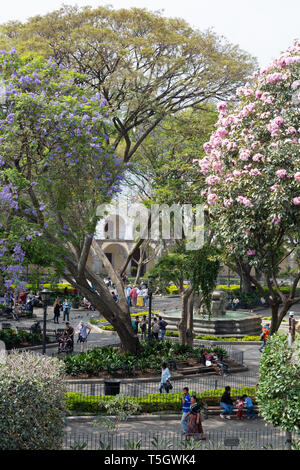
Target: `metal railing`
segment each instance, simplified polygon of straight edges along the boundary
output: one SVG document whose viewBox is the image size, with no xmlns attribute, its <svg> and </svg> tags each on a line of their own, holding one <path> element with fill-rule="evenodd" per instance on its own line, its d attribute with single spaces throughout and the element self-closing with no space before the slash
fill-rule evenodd
<svg viewBox="0 0 300 470">
<path fill-rule="evenodd" d="M 161 433 L 155 433 L 121 432 L 117 433 L 107 432 L 89 434 L 85 433 L 69 433 L 65 435 L 63 446 L 64 450 L 151 450 L 155 451 L 162 450 L 166 451 L 175 450 L 252 450 L 283 450 L 286 438 L 285 432 L 279 429 L 266 429 L 268 430 L 246 431 L 209 431 L 205 432 L 206 440 L 199 440 L 199 435 L 192 436 L 189 442 L 185 437 L 178 433 L 167 432 Z M 293 438 L 294 449 L 299 443 L 299 437 L 295 434 Z"/>
</svg>

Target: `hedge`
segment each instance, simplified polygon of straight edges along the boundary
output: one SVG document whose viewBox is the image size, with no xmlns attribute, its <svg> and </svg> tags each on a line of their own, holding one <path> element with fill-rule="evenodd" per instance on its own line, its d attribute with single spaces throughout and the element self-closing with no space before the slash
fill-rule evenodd
<svg viewBox="0 0 300 470">
<path fill-rule="evenodd" d="M 182 392 L 177 393 L 155 393 L 142 397 L 131 397 L 134 401 L 140 405 L 140 413 L 152 413 L 165 411 L 174 412 L 178 412 L 181 410 L 182 402 Z M 116 397 L 108 396 L 85 396 L 80 393 L 67 393 L 67 406 L 70 411 L 92 413 L 105 413 L 105 408 L 104 404 L 111 399 Z M 195 394 L 203 406 L 203 400 L 210 406 L 215 406 L 219 405 L 221 396 L 224 392 L 224 388 L 219 388 L 219 389 L 203 391 L 199 394 L 194 391 L 190 391 L 191 394 Z M 256 386 L 251 387 L 231 388 L 231 397 L 234 399 L 245 394 L 251 396 L 251 397 L 255 405 L 255 400 Z"/>
</svg>

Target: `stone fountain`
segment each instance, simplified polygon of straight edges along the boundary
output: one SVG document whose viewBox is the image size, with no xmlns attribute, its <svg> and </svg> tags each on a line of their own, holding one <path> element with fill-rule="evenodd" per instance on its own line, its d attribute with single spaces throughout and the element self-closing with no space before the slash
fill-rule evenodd
<svg viewBox="0 0 300 470">
<path fill-rule="evenodd" d="M 222 291 L 214 291 L 212 295 L 211 310 L 211 315 L 204 314 L 199 295 L 194 298 L 194 317 L 193 319 L 194 327 L 193 327 L 195 334 L 229 337 L 259 336 L 261 332 L 261 317 L 250 312 L 244 311 L 226 311 L 227 295 Z M 177 330 L 176 324 L 179 320 L 181 316 L 180 310 L 174 311 L 166 311 L 163 316 L 168 323 L 168 329 L 173 330 Z"/>
</svg>

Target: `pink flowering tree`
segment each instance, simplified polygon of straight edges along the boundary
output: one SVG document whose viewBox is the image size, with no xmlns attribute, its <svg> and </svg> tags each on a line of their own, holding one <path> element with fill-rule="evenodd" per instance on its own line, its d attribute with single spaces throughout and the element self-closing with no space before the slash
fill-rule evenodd
<svg viewBox="0 0 300 470">
<path fill-rule="evenodd" d="M 299 114 L 300 92 L 300 43 L 296 40 L 293 45 L 267 68 L 255 73 L 244 87 L 237 90 L 237 104 L 230 106 L 225 103 L 218 104 L 219 116 L 216 130 L 204 147 L 206 156 L 198 162 L 206 184 L 203 193 L 219 241 L 223 244 L 228 261 L 233 261 L 241 267 L 250 266 L 250 270 L 245 271 L 249 281 L 255 286 L 268 303 L 272 311 L 271 333 L 277 331 L 283 318 L 291 307 L 300 300 L 297 290 L 300 274 L 299 238 L 300 234 L 300 129 Z M 292 281 L 288 294 L 281 291 L 278 280 L 283 264 L 289 257 L 293 257 Z M 263 275 L 260 282 L 254 275 L 255 268 Z"/>
<path fill-rule="evenodd" d="M 129 310 L 119 276 L 114 281 L 120 293 L 118 305 L 113 299 L 102 278 L 91 270 L 91 253 L 95 252 L 104 263 L 108 261 L 93 236 L 99 218 L 97 214 L 98 205 L 107 203 L 119 191 L 125 167 L 108 144 L 107 130 L 111 125 L 107 108 L 101 96 L 87 91 L 83 85 L 83 76 L 78 73 L 67 71 L 53 61 L 26 56 L 18 57 L 13 49 L 10 53 L 0 52 L 0 71 L 2 82 L 0 116 L 0 269 L 7 287 L 17 283 L 24 263 L 34 262 L 37 257 L 41 258 L 88 299 L 116 329 L 122 342 L 123 350 L 134 353 L 140 350 L 139 341 L 131 326 Z"/>
</svg>

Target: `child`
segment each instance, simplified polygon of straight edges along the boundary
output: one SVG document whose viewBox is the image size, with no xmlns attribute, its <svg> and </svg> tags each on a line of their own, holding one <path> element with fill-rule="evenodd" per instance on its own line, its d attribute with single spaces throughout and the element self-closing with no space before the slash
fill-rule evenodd
<svg viewBox="0 0 300 470">
<path fill-rule="evenodd" d="M 247 408 L 247 419 L 250 419 L 251 417 L 255 418 L 255 415 L 253 403 L 250 397 L 245 394 L 245 395 L 242 396 L 242 400 L 244 400 L 244 402 Z"/>
<path fill-rule="evenodd" d="M 243 415 L 243 411 L 244 403 L 243 399 L 240 397 L 239 396 L 236 402 L 236 405 L 238 412 L 237 418 L 240 419 L 242 419 Z"/>
</svg>

